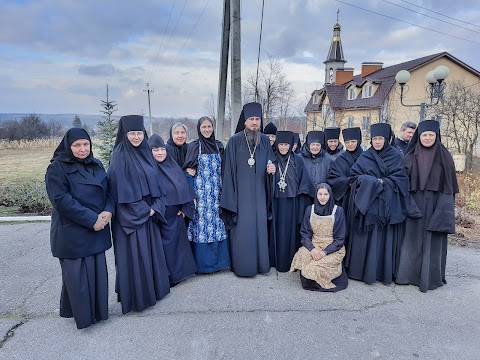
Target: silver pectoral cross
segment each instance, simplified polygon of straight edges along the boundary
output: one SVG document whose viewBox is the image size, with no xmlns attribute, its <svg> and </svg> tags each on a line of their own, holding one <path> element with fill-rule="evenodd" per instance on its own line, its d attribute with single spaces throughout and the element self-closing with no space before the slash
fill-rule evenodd
<svg viewBox="0 0 480 360">
<path fill-rule="evenodd" d="M 281 180 L 277 183 L 281 192 L 285 192 L 285 188 L 287 187 L 287 184 L 283 179 L 279 179 Z"/>
</svg>

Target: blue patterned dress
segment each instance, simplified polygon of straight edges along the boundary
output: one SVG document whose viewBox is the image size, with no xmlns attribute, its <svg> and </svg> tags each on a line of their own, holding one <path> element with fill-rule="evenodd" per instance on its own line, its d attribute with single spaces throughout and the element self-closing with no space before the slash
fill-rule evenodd
<svg viewBox="0 0 480 360">
<path fill-rule="evenodd" d="M 201 145 L 199 144 L 198 166 L 196 174 L 194 178 L 194 189 L 197 203 L 194 218 L 189 224 L 188 233 L 188 238 L 192 243 L 192 247 L 199 273 L 209 273 L 229 269 L 230 267 L 230 262 L 227 237 L 227 233 L 223 222 L 219 216 L 219 205 L 220 201 L 222 184 L 221 173 L 221 158 L 220 154 L 202 154 L 201 150 Z"/>
</svg>

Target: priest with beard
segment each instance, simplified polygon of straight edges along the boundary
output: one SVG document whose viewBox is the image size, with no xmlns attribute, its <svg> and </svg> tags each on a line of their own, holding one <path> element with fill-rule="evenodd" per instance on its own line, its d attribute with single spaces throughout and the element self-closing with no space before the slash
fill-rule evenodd
<svg viewBox="0 0 480 360">
<path fill-rule="evenodd" d="M 339 142 L 340 128 L 336 127 L 328 127 L 324 129 L 326 146 L 326 151 L 328 155 L 331 159 L 335 161 L 345 150 L 343 150 L 344 147 L 342 143 Z"/>
<path fill-rule="evenodd" d="M 224 170 L 222 192 L 220 204 L 220 215 L 229 231 L 231 263 L 232 270 L 237 276 L 252 277 L 259 273 L 267 273 L 270 269 L 268 242 L 267 220 L 271 213 L 271 202 L 270 189 L 273 181 L 272 176 L 276 170 L 274 163 L 276 160 L 268 137 L 262 134 L 262 106 L 258 103 L 249 103 L 244 105 L 235 133 L 229 140 L 224 153 Z"/>
<path fill-rule="evenodd" d="M 408 178 L 402 160 L 402 156 L 390 143 L 393 137 L 390 125 L 385 123 L 371 124 L 371 147 L 361 154 L 351 169 L 351 173 L 356 179 L 352 184 L 347 216 L 351 229 L 345 264 L 348 276 L 354 279 L 363 281 L 369 284 L 380 281 L 387 285 L 391 283 L 395 272 L 399 249 L 399 243 L 402 239 L 402 228 L 406 217 L 408 196 Z"/>
<path fill-rule="evenodd" d="M 292 260 L 296 252 L 301 246 L 300 225 L 303 220 L 305 209 L 312 203 L 314 195 L 314 189 L 312 181 L 302 160 L 301 156 L 294 153 L 293 146 L 295 140 L 294 133 L 290 131 L 277 131 L 277 151 L 276 155 L 277 163 L 277 170 L 275 174 L 274 189 L 273 193 L 274 217 L 273 226 L 275 231 L 270 237 L 270 265 L 275 267 L 278 271 L 283 272 L 289 271 Z"/>
</svg>

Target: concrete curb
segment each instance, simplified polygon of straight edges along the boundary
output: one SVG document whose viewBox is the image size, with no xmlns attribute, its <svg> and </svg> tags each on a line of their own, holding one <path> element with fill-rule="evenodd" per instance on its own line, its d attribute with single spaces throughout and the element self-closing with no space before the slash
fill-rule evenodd
<svg viewBox="0 0 480 360">
<path fill-rule="evenodd" d="M 3 222 L 34 222 L 47 221 L 51 221 L 51 216 L 14 216 L 10 217 L 0 217 L 0 223 Z"/>
</svg>

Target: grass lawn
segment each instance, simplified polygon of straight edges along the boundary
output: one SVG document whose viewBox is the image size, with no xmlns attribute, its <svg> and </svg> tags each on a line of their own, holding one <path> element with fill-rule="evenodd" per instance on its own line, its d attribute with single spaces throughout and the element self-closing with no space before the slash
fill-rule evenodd
<svg viewBox="0 0 480 360">
<path fill-rule="evenodd" d="M 32 181 L 44 181 L 46 169 L 49 164 L 55 148 L 43 148 L 38 148 L 33 149 L 23 148 L 0 148 L 0 167 L 2 170 L 0 173 L 0 190 L 8 186 L 17 185 Z"/>
</svg>

